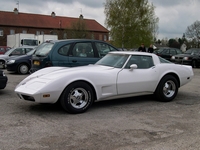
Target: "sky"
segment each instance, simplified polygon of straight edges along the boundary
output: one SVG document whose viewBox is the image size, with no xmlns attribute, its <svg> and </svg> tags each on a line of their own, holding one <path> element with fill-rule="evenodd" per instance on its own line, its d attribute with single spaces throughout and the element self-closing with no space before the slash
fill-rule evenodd
<svg viewBox="0 0 200 150">
<path fill-rule="evenodd" d="M 58 16 L 62 16 L 73 17 L 77 18 L 81 14 L 88 19 L 93 19 L 105 27 L 104 21 L 105 23 L 104 5 L 106 2 L 106 0 L 0 0 L 0 11 L 13 11 L 15 7 L 18 8 L 19 12 L 28 13 L 39 14 L 50 15 L 52 11 Z M 188 26 L 192 25 L 195 21 L 200 20 L 200 0 L 147 0 L 155 6 L 155 13 L 159 20 L 159 28 L 158 32 L 157 39 L 162 39 L 181 38 L 185 32 Z"/>
</svg>

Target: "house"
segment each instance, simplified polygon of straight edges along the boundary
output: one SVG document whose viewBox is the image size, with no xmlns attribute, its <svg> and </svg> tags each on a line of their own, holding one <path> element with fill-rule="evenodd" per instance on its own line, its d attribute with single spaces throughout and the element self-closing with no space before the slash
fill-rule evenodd
<svg viewBox="0 0 200 150">
<path fill-rule="evenodd" d="M 33 14 L 19 12 L 16 7 L 13 12 L 1 11 L 0 12 L 0 45 L 7 45 L 7 35 L 11 34 L 22 33 L 31 33 L 36 35 L 45 34 L 49 34 L 58 35 L 58 39 L 64 39 L 71 38 L 68 32 L 73 29 L 72 28 L 72 23 L 74 23 L 80 20 L 83 20 L 86 28 L 87 34 L 86 38 L 96 39 L 99 40 L 108 41 L 109 33 L 109 31 L 104 27 L 96 21 L 92 19 L 84 19 L 82 14 L 79 18 L 66 17 L 60 16 L 56 16 L 55 12 L 53 12 L 49 15 Z"/>
</svg>

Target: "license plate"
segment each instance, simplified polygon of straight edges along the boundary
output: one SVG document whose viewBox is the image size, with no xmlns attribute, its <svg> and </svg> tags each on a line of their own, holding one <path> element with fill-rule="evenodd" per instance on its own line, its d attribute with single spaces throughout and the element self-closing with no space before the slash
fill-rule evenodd
<svg viewBox="0 0 200 150">
<path fill-rule="evenodd" d="M 34 63 L 32 64 L 36 65 L 40 65 L 40 62 L 38 61 L 34 61 Z"/>
</svg>

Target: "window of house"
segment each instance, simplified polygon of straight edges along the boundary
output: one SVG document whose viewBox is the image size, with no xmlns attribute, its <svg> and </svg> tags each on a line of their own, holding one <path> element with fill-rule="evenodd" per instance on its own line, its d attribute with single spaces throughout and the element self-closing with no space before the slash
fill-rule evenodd
<svg viewBox="0 0 200 150">
<path fill-rule="evenodd" d="M 40 35 L 40 31 L 36 31 L 36 35 Z"/>
<path fill-rule="evenodd" d="M 102 40 L 102 35 L 100 33 L 99 37 L 99 40 Z"/>
<path fill-rule="evenodd" d="M 67 39 L 67 33 L 64 33 L 63 35 L 63 39 Z"/>
<path fill-rule="evenodd" d="M 23 30 L 22 33 L 27 33 L 27 30 Z"/>
<path fill-rule="evenodd" d="M 107 37 L 108 36 L 104 35 L 104 41 L 107 41 Z"/>
<path fill-rule="evenodd" d="M 92 32 L 91 36 L 91 39 L 94 39 L 94 34 Z"/>
<path fill-rule="evenodd" d="M 15 30 L 11 29 L 10 31 L 10 35 L 15 34 Z"/>
<path fill-rule="evenodd" d="M 3 36 L 3 30 L 0 29 L 0 36 Z"/>
</svg>

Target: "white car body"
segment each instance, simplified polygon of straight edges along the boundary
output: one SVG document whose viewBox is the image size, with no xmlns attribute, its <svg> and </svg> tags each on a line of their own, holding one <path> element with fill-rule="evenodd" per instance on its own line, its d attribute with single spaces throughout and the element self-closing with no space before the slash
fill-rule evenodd
<svg viewBox="0 0 200 150">
<path fill-rule="evenodd" d="M 70 68 L 62 67 L 50 67 L 42 69 L 30 75 L 18 84 L 15 90 L 20 99 L 28 100 L 32 100 L 39 103 L 56 103 L 61 96 L 65 88 L 72 83 L 78 81 L 83 81 L 87 83 L 93 87 L 96 96 L 94 100 L 95 101 L 105 100 L 112 99 L 128 97 L 139 95 L 154 94 L 162 78 L 167 74 L 171 74 L 175 75 L 178 79 L 179 84 L 178 87 L 182 86 L 191 81 L 194 74 L 191 66 L 180 65 L 171 63 L 161 63 L 160 59 L 157 55 L 143 52 L 128 52 L 122 51 L 120 52 L 112 52 L 109 54 L 124 55 L 129 55 L 128 59 L 129 58 L 134 55 L 138 55 L 143 56 L 152 57 L 153 61 L 153 66 L 149 68 L 143 69 L 138 69 L 136 65 L 131 65 L 134 67 L 131 69 L 125 69 L 124 67 L 128 60 L 124 63 L 123 67 L 119 68 L 101 65 L 96 64 L 92 65 L 77 67 Z"/>
</svg>

